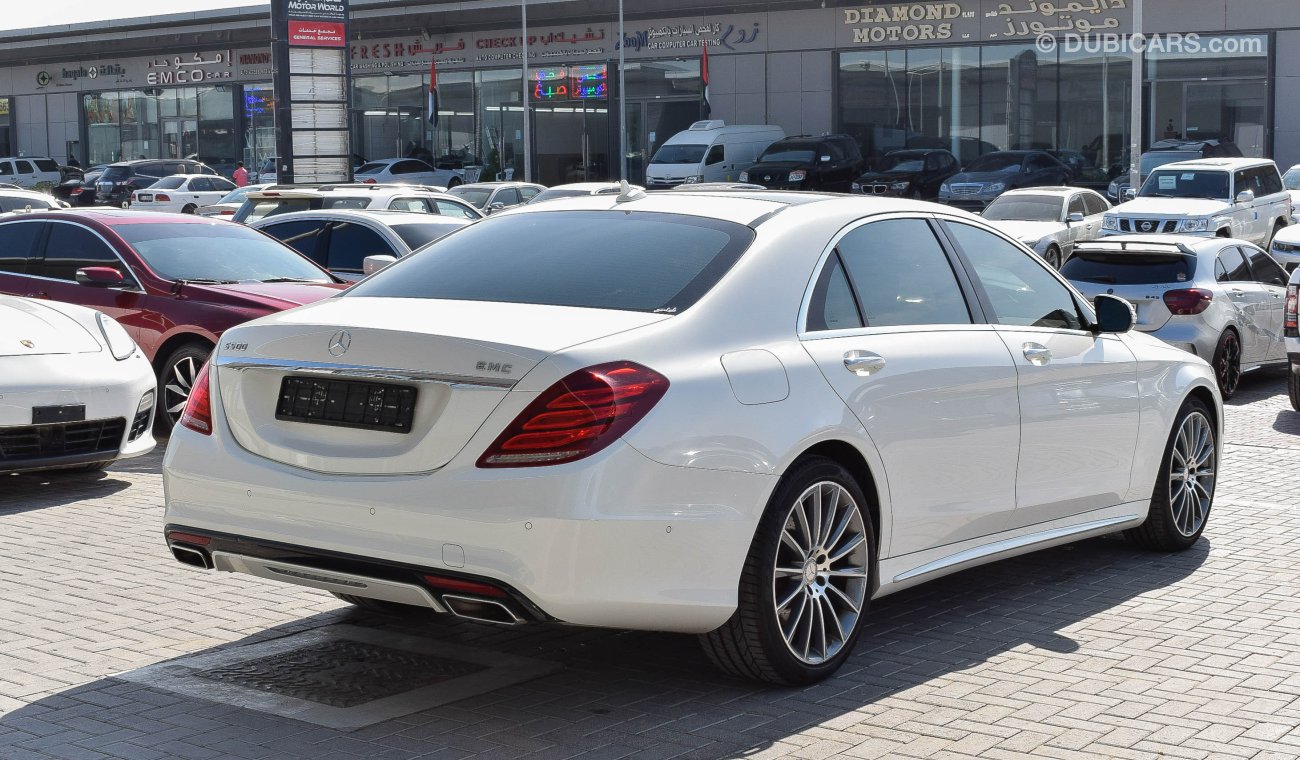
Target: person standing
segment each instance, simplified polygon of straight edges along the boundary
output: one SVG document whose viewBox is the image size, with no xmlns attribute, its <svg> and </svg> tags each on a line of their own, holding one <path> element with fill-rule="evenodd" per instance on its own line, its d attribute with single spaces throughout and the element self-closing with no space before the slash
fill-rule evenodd
<svg viewBox="0 0 1300 760">
<path fill-rule="evenodd" d="M 237 167 L 233 173 L 232 178 L 237 187 L 245 187 L 248 183 L 248 173 L 244 166 L 243 161 L 237 163 Z"/>
</svg>

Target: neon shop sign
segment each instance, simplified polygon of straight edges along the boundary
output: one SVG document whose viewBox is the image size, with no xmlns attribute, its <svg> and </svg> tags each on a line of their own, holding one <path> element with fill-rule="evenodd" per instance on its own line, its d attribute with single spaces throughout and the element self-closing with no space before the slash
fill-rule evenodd
<svg viewBox="0 0 1300 760">
<path fill-rule="evenodd" d="M 538 101 L 604 99 L 608 97 L 607 65 L 584 65 L 578 66 L 542 67 L 533 70 L 533 98 Z"/>
</svg>

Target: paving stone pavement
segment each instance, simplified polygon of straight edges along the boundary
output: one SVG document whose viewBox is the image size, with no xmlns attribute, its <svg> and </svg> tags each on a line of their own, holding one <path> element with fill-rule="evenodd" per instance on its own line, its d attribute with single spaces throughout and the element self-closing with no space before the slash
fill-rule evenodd
<svg viewBox="0 0 1300 760">
<path fill-rule="evenodd" d="M 711 669 L 692 637 L 544 626 L 514 629 L 358 612 L 321 593 L 248 577 L 198 572 L 173 562 L 161 540 L 162 496 L 158 453 L 91 476 L 0 476 L 0 759 L 59 758 L 282 758 L 395 760 L 410 758 L 827 758 L 1300 758 L 1300 415 L 1289 410 L 1281 373 L 1248 377 L 1227 411 L 1226 449 L 1216 507 L 1203 540 L 1177 556 L 1142 553 L 1116 537 L 1091 540 L 965 572 L 880 600 L 851 660 L 834 680 L 804 689 L 765 688 L 722 677 Z M 562 663 L 554 675 L 347 732 L 130 683 L 115 675 L 180 657 L 268 640 L 341 622 Z"/>
</svg>

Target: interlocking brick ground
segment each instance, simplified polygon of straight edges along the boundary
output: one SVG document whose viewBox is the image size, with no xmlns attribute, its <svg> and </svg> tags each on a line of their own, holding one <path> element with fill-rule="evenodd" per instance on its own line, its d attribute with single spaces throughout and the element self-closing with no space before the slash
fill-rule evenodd
<svg viewBox="0 0 1300 760">
<path fill-rule="evenodd" d="M 801 689 L 770 689 L 722 677 L 711 669 L 691 637 L 549 627 L 503 629 L 423 618 L 395 619 L 357 612 L 320 593 L 247 577 L 192 571 L 172 561 L 160 538 L 162 499 L 158 454 L 96 475 L 0 478 L 0 758 L 195 758 L 534 758 L 1021 758 L 1300 758 L 1300 419 L 1284 398 L 1284 376 L 1274 373 L 1248 378 L 1227 411 L 1226 448 L 1215 511 L 1203 540 L 1185 554 L 1146 554 L 1113 537 L 1087 541 L 966 572 L 881 600 L 850 663 L 827 683 Z M 563 662 L 558 674 L 348 733 L 148 688 L 113 675 L 185 655 L 278 637 L 338 622 L 404 631 L 479 648 Z"/>
</svg>

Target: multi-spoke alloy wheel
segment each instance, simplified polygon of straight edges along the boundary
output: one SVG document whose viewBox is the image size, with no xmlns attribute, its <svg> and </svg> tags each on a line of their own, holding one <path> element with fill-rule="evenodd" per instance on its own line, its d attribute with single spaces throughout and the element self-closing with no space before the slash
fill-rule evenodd
<svg viewBox="0 0 1300 760">
<path fill-rule="evenodd" d="M 820 664 L 837 654 L 846 643 L 847 633 L 856 627 L 867 592 L 869 549 L 861 511 L 852 495 L 838 483 L 823 480 L 808 487 L 790 509 L 781 533 L 777 559 L 772 578 L 772 589 L 777 621 L 788 650 L 802 662 L 812 665 Z"/>
<path fill-rule="evenodd" d="M 1214 490 L 1216 456 L 1213 430 L 1208 420 L 1199 411 L 1184 418 L 1176 436 L 1170 459 L 1168 493 L 1174 526 L 1182 536 L 1194 536 L 1200 532 L 1208 515 Z"/>
<path fill-rule="evenodd" d="M 1240 361 L 1241 355 L 1241 349 L 1240 340 L 1235 332 L 1228 330 L 1222 336 L 1214 357 L 1213 366 L 1222 397 L 1226 400 L 1234 395 L 1239 383 L 1241 375 Z"/>
<path fill-rule="evenodd" d="M 1126 535 L 1145 548 L 1162 551 L 1174 551 L 1188 548 L 1196 542 L 1205 528 L 1214 496 L 1217 468 L 1216 428 L 1213 422 L 1217 417 L 1204 402 L 1196 398 L 1189 398 L 1182 406 L 1172 428 L 1145 522 L 1141 526 L 1126 531 Z"/>
<path fill-rule="evenodd" d="M 810 457 L 794 465 L 772 493 L 756 532 L 740 578 L 736 611 L 723 626 L 701 637 L 705 651 L 717 666 L 732 674 L 780 684 L 807 684 L 826 678 L 842 665 L 854 648 L 875 586 L 875 532 L 866 498 L 856 478 L 839 463 L 822 457 Z"/>
<path fill-rule="evenodd" d="M 162 413 L 157 415 L 160 427 L 170 430 L 178 421 L 186 405 L 195 380 L 208 356 L 209 352 L 206 346 L 191 344 L 181 347 L 172 353 L 163 364 L 160 372 L 159 393 Z"/>
</svg>

